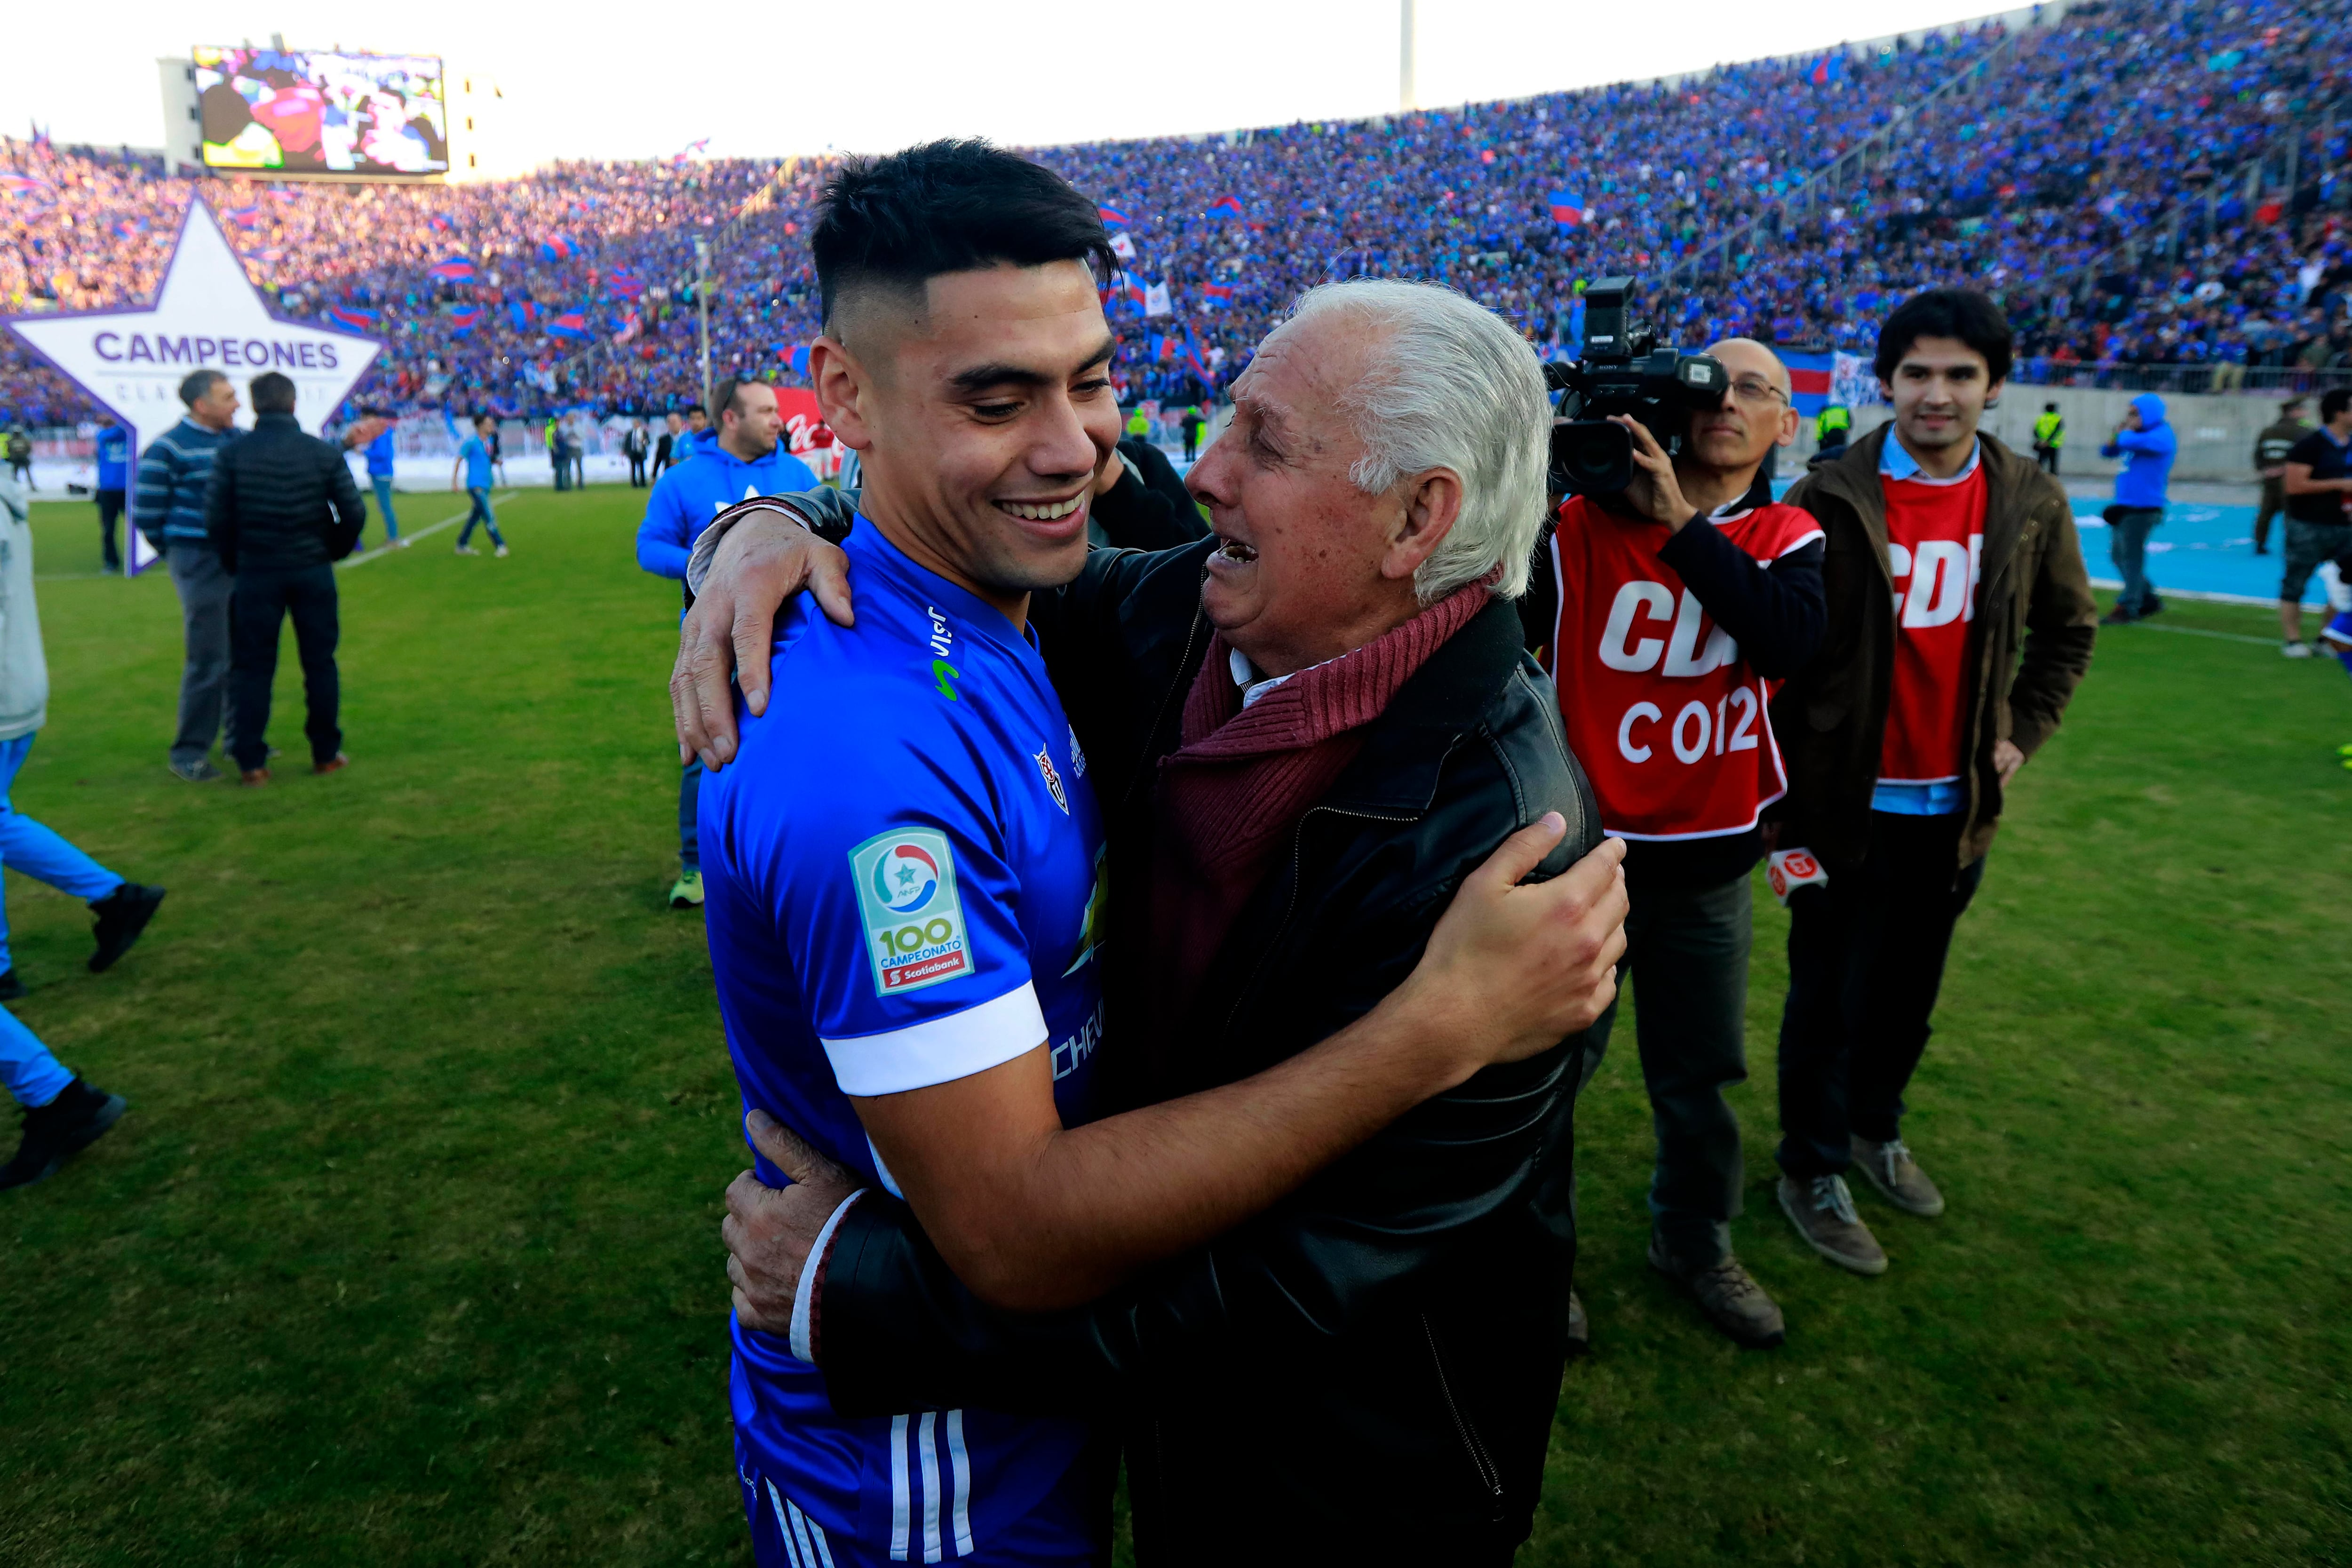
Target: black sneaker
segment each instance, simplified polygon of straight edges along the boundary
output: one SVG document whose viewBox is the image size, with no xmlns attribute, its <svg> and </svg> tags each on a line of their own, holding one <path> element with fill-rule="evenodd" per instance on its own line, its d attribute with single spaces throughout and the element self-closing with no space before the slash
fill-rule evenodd
<svg viewBox="0 0 2352 1568">
<path fill-rule="evenodd" d="M 166 894 L 165 888 L 126 882 L 105 898 L 89 903 L 96 919 L 94 932 L 98 947 L 88 963 L 91 973 L 103 973 L 131 949 L 154 914 Z"/>
<path fill-rule="evenodd" d="M 125 1099 L 101 1091 L 78 1077 L 47 1106 L 25 1110 L 22 1140 L 15 1156 L 0 1171 L 0 1190 L 36 1184 L 54 1173 L 67 1159 L 103 1136 L 128 1110 Z"/>
<path fill-rule="evenodd" d="M 21 998 L 27 994 L 27 989 L 12 967 L 5 971 L 0 971 L 0 1001 L 12 1001 Z"/>
</svg>

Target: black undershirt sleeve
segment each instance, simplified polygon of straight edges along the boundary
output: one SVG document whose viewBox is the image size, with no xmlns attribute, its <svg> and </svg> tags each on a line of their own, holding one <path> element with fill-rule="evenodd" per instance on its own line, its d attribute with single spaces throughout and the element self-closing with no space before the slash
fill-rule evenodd
<svg viewBox="0 0 2352 1568">
<path fill-rule="evenodd" d="M 1824 543 L 1817 538 L 1768 564 L 1758 563 L 1722 535 L 1704 515 L 1696 516 L 1659 549 L 1658 559 L 1679 575 L 1708 615 L 1738 641 L 1743 659 L 1761 675 L 1781 679 L 1801 668 L 1819 647 L 1827 624 L 1822 573 Z"/>
</svg>

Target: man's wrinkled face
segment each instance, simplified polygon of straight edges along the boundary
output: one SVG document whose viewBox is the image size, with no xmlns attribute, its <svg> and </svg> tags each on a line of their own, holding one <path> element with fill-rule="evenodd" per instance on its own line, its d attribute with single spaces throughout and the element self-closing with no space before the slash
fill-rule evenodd
<svg viewBox="0 0 2352 1568">
<path fill-rule="evenodd" d="M 1974 439 L 1984 410 L 2000 391 L 2000 384 L 1990 381 L 1989 363 L 1984 355 L 1955 338 L 1920 337 L 1904 353 L 1890 381 L 1882 384 L 1894 407 L 1898 436 L 1913 452 L 1922 452 L 1963 447 Z"/>
<path fill-rule="evenodd" d="M 1330 647 L 1332 629 L 1361 624 L 1375 605 L 1392 599 L 1399 586 L 1380 570 L 1389 550 L 1393 498 L 1366 494 L 1349 475 L 1364 450 L 1342 401 L 1372 361 L 1375 330 L 1341 312 L 1281 326 L 1265 341 L 1232 390 L 1234 417 L 1186 478 L 1188 489 L 1208 509 L 1220 548 L 1210 556 L 1202 603 L 1209 618 L 1234 647 L 1266 673 L 1286 673 L 1347 649 Z"/>
<path fill-rule="evenodd" d="M 931 278 L 919 298 L 877 290 L 844 304 L 838 337 L 820 340 L 821 363 L 812 365 L 827 424 L 860 453 L 869 509 L 909 530 L 954 574 L 986 590 L 1021 594 L 1069 582 L 1084 564 L 1088 512 L 1097 477 L 1118 439 L 1118 411 L 1107 371 L 1116 346 L 1087 267 L 1073 259 L 1033 267 L 1005 265 Z"/>
<path fill-rule="evenodd" d="M 1717 408 L 1693 413 L 1685 447 L 1694 460 L 1710 468 L 1731 469 L 1759 464 L 1771 449 L 1794 443 L 1799 418 L 1793 411 L 1791 387 L 1786 368 L 1769 348 L 1750 339 L 1731 339 L 1710 346 L 1706 352 L 1723 364 L 1731 383 Z"/>
</svg>

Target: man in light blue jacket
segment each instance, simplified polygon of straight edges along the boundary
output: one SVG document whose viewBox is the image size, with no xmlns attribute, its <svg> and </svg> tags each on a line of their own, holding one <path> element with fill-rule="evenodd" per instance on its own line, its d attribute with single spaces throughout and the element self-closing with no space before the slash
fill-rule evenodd
<svg viewBox="0 0 2352 1568">
<path fill-rule="evenodd" d="M 772 386 L 754 380 L 730 378 L 718 384 L 712 395 L 719 420 L 698 437 L 690 457 L 661 474 L 654 488 L 635 541 L 638 563 L 649 573 L 684 583 L 693 542 L 719 511 L 751 497 L 790 494 L 817 488 L 815 474 L 782 446 L 782 419 Z M 702 773 L 698 759 L 684 763 L 677 805 L 681 872 L 667 896 L 672 909 L 699 908 L 703 901 L 697 833 L 698 792 Z"/>
<path fill-rule="evenodd" d="M 48 679 L 34 589 L 31 533 L 25 495 L 12 479 L 0 479 L 0 864 L 88 900 L 96 919 L 97 949 L 89 963 L 93 972 L 109 968 L 136 941 L 164 896 L 163 888 L 140 886 L 107 869 L 49 827 L 15 811 L 7 795 L 46 716 Z M 127 1109 L 123 1098 L 97 1089 L 65 1067 L 14 1014 L 0 1008 L 0 1080 L 25 1111 L 21 1145 L 0 1172 L 0 1190 L 38 1182 L 55 1172 L 66 1159 L 103 1134 Z M 0 1001 L 26 994 L 7 952 L 5 905 L 0 905 Z"/>
<path fill-rule="evenodd" d="M 2105 513 L 2110 527 L 2110 551 L 2124 584 L 2111 612 L 2102 620 L 2102 625 L 2125 625 L 2157 613 L 2164 606 L 2147 576 L 2145 564 L 2149 534 L 2164 519 L 2169 473 L 2177 454 L 2177 436 L 2167 421 L 2164 401 L 2153 393 L 2135 396 L 2116 433 L 2101 449 L 2103 457 L 2122 458 L 2123 465 L 2115 480 L 2115 499 Z"/>
</svg>

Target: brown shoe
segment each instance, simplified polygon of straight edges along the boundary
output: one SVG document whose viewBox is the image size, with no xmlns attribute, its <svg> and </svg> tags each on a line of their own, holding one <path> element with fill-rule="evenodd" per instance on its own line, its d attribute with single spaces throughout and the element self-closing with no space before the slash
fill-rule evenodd
<svg viewBox="0 0 2352 1568">
<path fill-rule="evenodd" d="M 1731 1340 L 1748 1348 L 1775 1348 L 1785 1341 L 1785 1322 L 1780 1308 L 1731 1254 L 1727 1253 L 1719 1262 L 1705 1268 L 1685 1268 L 1667 1253 L 1654 1233 L 1647 1254 L 1650 1265 L 1692 1297 L 1710 1322 Z"/>
<path fill-rule="evenodd" d="M 328 761 L 314 763 L 311 772 L 315 774 L 326 774 L 341 771 L 351 765 L 349 756 L 340 752 Z"/>
<path fill-rule="evenodd" d="M 1871 1276 L 1882 1275 L 1888 1268 L 1888 1258 L 1866 1226 L 1859 1219 L 1843 1177 L 1832 1174 L 1801 1181 L 1783 1174 L 1778 1184 L 1778 1198 L 1783 1210 L 1807 1244 L 1827 1260 L 1857 1273 Z"/>
<path fill-rule="evenodd" d="M 1887 1200 L 1906 1212 L 1923 1217 L 1937 1217 L 1945 1211 L 1945 1201 L 1937 1188 L 1919 1168 L 1901 1138 L 1881 1144 L 1855 1136 L 1851 1142 L 1855 1163 Z"/>
<path fill-rule="evenodd" d="M 244 770 L 240 773 L 239 782 L 242 785 L 256 786 L 268 784 L 271 779 L 271 772 L 266 765 L 259 768 Z"/>
</svg>

